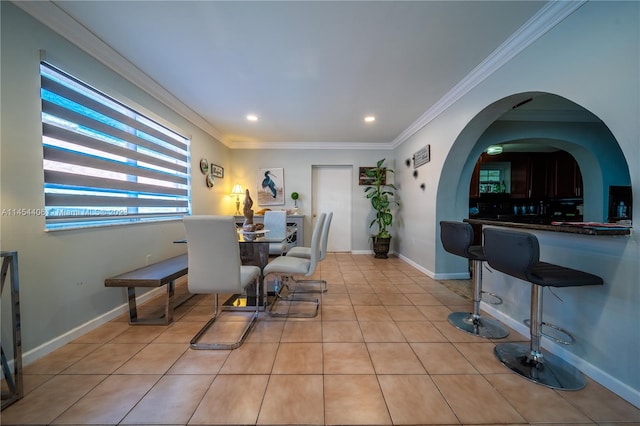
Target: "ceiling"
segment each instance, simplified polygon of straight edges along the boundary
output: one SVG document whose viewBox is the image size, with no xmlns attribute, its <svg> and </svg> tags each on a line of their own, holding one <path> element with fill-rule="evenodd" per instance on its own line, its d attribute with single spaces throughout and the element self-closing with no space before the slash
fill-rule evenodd
<svg viewBox="0 0 640 426">
<path fill-rule="evenodd" d="M 47 1 L 49 11 L 36 17 L 46 23 L 53 10 L 67 20 L 55 30 L 68 33 L 100 59 L 121 71 L 127 77 L 163 95 L 166 103 L 203 126 L 207 131 L 230 147 L 393 147 L 413 128 L 417 129 L 425 114 L 445 99 L 489 57 L 504 47 L 546 4 L 538 1 L 139 1 Z M 365 115 L 375 115 L 376 121 L 364 123 Z M 259 121 L 249 122 L 246 114 L 256 114 Z M 42 7 L 25 3 L 23 9 Z"/>
</svg>

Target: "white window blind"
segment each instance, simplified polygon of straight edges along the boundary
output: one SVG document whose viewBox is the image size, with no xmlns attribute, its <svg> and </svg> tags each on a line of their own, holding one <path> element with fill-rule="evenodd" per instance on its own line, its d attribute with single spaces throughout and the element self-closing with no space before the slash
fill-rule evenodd
<svg viewBox="0 0 640 426">
<path fill-rule="evenodd" d="M 137 222 L 180 219 L 190 212 L 189 147 L 188 139 L 44 62 L 40 66 L 41 84 L 46 230 Z"/>
</svg>

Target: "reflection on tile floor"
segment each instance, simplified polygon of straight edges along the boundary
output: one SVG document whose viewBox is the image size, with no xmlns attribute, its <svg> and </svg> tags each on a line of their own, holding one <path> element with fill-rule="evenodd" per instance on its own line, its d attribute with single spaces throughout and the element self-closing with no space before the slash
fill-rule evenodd
<svg viewBox="0 0 640 426">
<path fill-rule="evenodd" d="M 382 260 L 363 255 L 329 254 L 319 267 L 316 275 L 329 281 L 329 291 L 321 297 L 320 315 L 312 319 L 277 319 L 262 315 L 243 346 L 233 351 L 198 351 L 189 349 L 188 342 L 210 316 L 213 304 L 211 296 L 195 296 L 176 310 L 175 322 L 169 326 L 129 326 L 123 315 L 24 368 L 25 398 L 1 412 L 1 425 L 46 424 L 247 425 L 410 425 L 503 424 L 640 425 L 640 411 L 590 379 L 586 388 L 576 392 L 560 392 L 536 385 L 512 374 L 493 357 L 493 342 L 464 334 L 448 324 L 447 315 L 452 311 L 471 311 L 471 303 L 397 258 Z M 226 339 L 239 330 L 247 314 L 227 314 L 205 338 Z M 143 312 L 161 307 L 161 299 L 148 302 L 139 309 Z M 509 340 L 527 340 L 512 330 Z"/>
</svg>

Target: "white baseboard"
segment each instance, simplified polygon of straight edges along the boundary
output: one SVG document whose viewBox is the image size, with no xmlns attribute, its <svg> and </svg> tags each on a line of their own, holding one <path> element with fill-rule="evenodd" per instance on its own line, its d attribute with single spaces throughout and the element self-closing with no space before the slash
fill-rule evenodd
<svg viewBox="0 0 640 426">
<path fill-rule="evenodd" d="M 431 278 L 435 278 L 434 277 L 435 274 L 431 271 L 425 268 L 403 255 L 399 254 L 398 257 L 406 263 L 407 263 L 425 274 Z"/>
<path fill-rule="evenodd" d="M 635 389 L 604 372 L 602 370 L 567 350 L 561 345 L 554 342 L 543 336 L 542 341 L 542 347 L 550 352 L 566 361 L 578 369 L 587 376 L 638 408 L 640 408 L 640 391 Z M 481 302 L 481 309 L 483 310 L 498 320 L 524 336 L 529 336 L 530 332 L 529 328 L 521 322 L 510 317 L 485 302 Z"/>
<path fill-rule="evenodd" d="M 470 279 L 470 275 L 467 273 L 446 273 L 442 274 L 435 274 L 432 278 L 435 280 L 466 280 Z"/>
<path fill-rule="evenodd" d="M 351 254 L 356 255 L 374 255 L 374 252 L 371 250 L 353 250 L 352 249 Z"/>
<path fill-rule="evenodd" d="M 77 327 L 67 332 L 24 353 L 22 357 L 23 367 L 33 362 L 102 325 L 116 318 L 122 314 L 128 312 L 128 302 L 117 307 Z M 161 288 L 154 289 L 136 297 L 136 301 L 138 305 L 158 295 L 166 293 L 166 289 L 163 285 Z"/>
</svg>

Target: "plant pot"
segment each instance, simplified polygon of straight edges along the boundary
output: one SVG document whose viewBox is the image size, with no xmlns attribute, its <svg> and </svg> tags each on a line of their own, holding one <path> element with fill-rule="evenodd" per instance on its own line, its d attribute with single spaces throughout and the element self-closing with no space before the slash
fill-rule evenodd
<svg viewBox="0 0 640 426">
<path fill-rule="evenodd" d="M 375 254 L 374 258 L 384 258 L 384 259 L 388 258 L 388 254 L 389 250 L 391 237 L 387 237 L 383 238 L 383 237 L 372 236 L 373 244 L 373 249 Z"/>
</svg>

